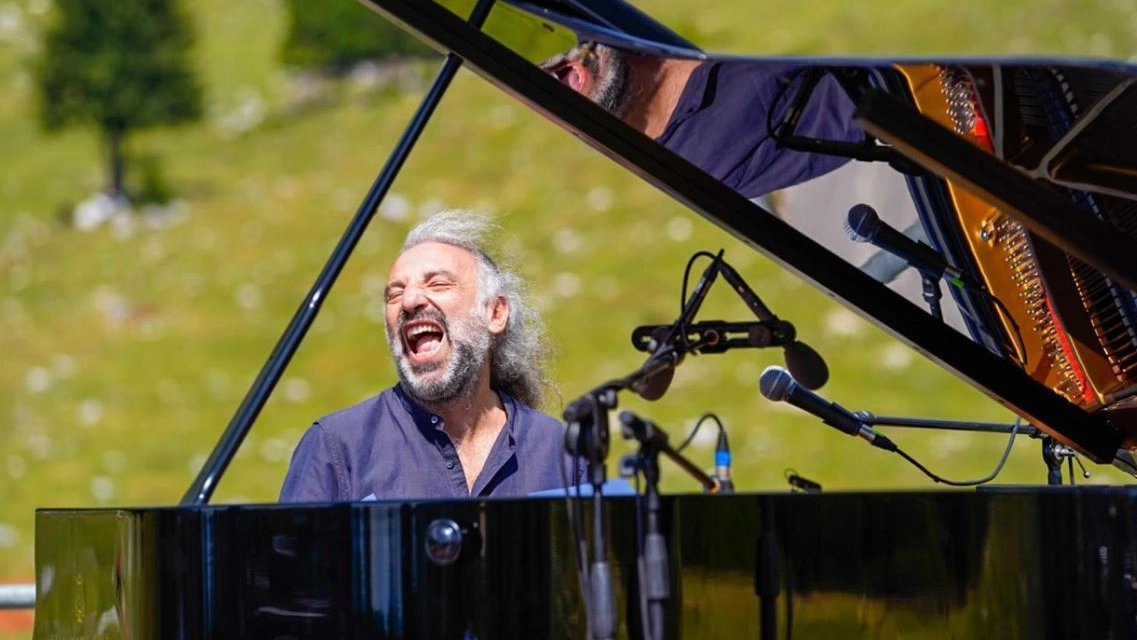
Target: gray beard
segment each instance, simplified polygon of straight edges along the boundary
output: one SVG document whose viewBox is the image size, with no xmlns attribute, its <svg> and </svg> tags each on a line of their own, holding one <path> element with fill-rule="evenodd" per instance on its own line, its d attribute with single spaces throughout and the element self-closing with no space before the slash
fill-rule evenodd
<svg viewBox="0 0 1137 640">
<path fill-rule="evenodd" d="M 608 48 L 608 53 L 603 56 L 604 64 L 600 64 L 599 56 L 592 59 L 589 65 L 589 69 L 595 79 L 596 85 L 592 92 L 590 99 L 606 110 L 621 118 L 624 117 L 629 99 L 629 65 L 623 54 Z"/>
<path fill-rule="evenodd" d="M 447 337 L 452 346 L 451 358 L 441 363 L 412 364 L 403 352 L 401 336 L 389 336 L 392 351 L 401 383 L 410 395 L 423 405 L 446 406 L 471 393 L 476 385 L 479 374 L 487 358 L 491 337 L 485 323 L 471 315 L 454 322 L 450 327 Z"/>
</svg>

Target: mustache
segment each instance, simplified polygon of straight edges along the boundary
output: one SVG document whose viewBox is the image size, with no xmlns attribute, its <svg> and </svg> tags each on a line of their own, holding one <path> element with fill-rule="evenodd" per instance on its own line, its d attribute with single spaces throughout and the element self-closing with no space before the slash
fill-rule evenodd
<svg viewBox="0 0 1137 640">
<path fill-rule="evenodd" d="M 401 336 L 405 324 L 411 321 L 426 320 L 430 320 L 439 324 L 448 335 L 449 333 L 449 324 L 447 318 L 441 311 L 421 307 L 413 312 L 401 311 L 397 323 L 397 328 Z"/>
</svg>

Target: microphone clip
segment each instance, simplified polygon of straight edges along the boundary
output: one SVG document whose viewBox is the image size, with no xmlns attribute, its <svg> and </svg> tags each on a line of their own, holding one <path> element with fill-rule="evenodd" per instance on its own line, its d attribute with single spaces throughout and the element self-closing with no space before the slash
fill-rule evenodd
<svg viewBox="0 0 1137 640">
<path fill-rule="evenodd" d="M 729 322 L 713 320 L 686 325 L 683 336 L 672 339 L 680 351 L 699 353 L 722 353 L 730 349 L 741 348 L 784 347 L 796 342 L 796 330 L 790 322 L 779 320 L 752 322 Z M 640 351 L 655 352 L 673 329 L 673 325 L 647 325 L 634 328 L 632 335 L 632 346 Z"/>
</svg>

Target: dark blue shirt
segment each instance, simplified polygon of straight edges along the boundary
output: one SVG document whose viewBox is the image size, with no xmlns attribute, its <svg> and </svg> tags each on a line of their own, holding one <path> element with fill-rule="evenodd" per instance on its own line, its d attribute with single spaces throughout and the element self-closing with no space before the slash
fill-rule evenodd
<svg viewBox="0 0 1137 640">
<path fill-rule="evenodd" d="M 563 487 L 562 463 L 567 461 L 564 444 L 564 426 L 555 419 L 500 393 L 508 419 L 492 448 L 471 492 L 453 443 L 443 429 L 442 419 L 420 408 L 398 384 L 372 398 L 319 419 L 306 432 L 295 449 L 280 495 L 281 502 L 307 502 L 410 499 L 526 496 L 534 492 Z M 570 484 L 577 482 L 578 474 L 569 470 Z"/>
<path fill-rule="evenodd" d="M 770 126 L 777 127 L 795 100 L 802 81 L 802 66 L 744 61 L 716 61 L 702 64 L 693 71 L 667 125 L 656 140 L 749 199 L 800 183 L 829 172 L 848 162 L 847 158 L 778 148 L 770 132 Z M 798 136 L 859 143 L 865 134 L 851 122 L 855 105 L 832 76 L 827 74 L 818 83 L 806 104 L 795 131 Z"/>
</svg>

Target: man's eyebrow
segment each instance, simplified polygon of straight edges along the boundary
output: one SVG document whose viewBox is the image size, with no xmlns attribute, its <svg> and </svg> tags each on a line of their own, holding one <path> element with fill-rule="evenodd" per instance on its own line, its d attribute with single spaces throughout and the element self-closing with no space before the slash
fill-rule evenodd
<svg viewBox="0 0 1137 640">
<path fill-rule="evenodd" d="M 432 279 L 440 276 L 452 280 L 457 280 L 458 276 L 452 271 L 445 269 L 436 269 L 438 270 L 429 271 L 423 274 L 421 281 L 428 282 Z M 405 283 L 399 280 L 395 280 L 387 284 L 385 288 L 385 296 L 389 296 L 392 289 L 405 287 Z"/>
<path fill-rule="evenodd" d="M 426 282 L 434 278 L 439 276 L 453 280 L 457 280 L 458 276 L 455 273 L 445 269 L 439 269 L 427 272 L 424 274 L 423 281 Z"/>
</svg>

